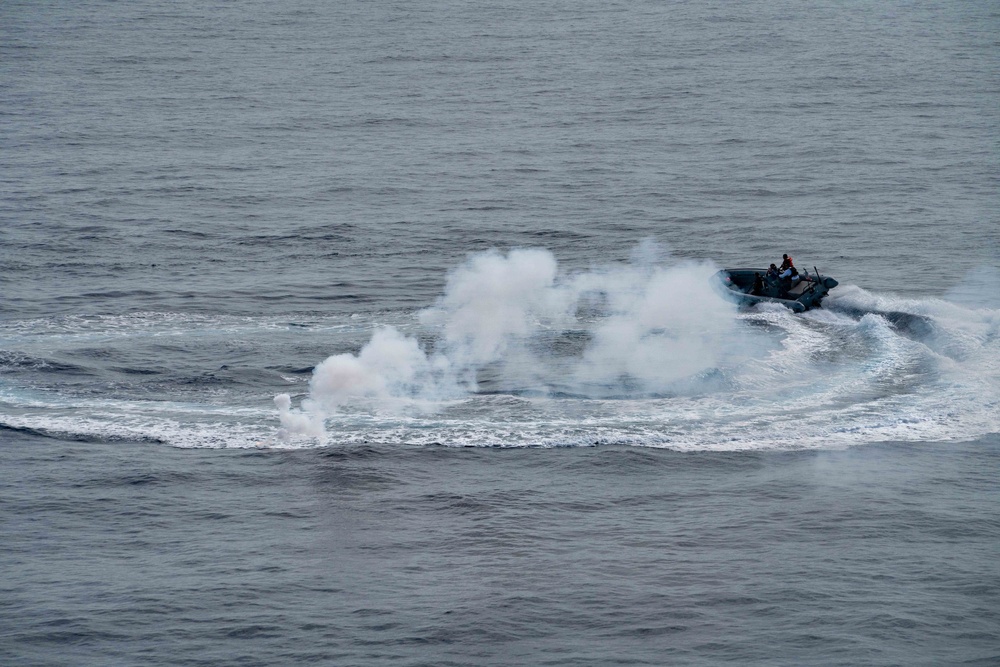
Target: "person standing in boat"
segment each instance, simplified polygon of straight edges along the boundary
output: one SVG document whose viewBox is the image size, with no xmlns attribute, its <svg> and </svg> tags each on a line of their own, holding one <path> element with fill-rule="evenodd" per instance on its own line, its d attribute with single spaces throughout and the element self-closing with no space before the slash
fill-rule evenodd
<svg viewBox="0 0 1000 667">
<path fill-rule="evenodd" d="M 783 281 L 787 281 L 789 286 L 793 283 L 798 281 L 798 271 L 794 266 L 792 258 L 788 254 L 783 254 L 783 261 L 780 268 L 780 277 Z"/>
<path fill-rule="evenodd" d="M 755 272 L 754 280 L 750 294 L 752 295 L 759 296 L 763 294 L 764 286 L 763 280 L 761 275 L 759 272 Z"/>
</svg>

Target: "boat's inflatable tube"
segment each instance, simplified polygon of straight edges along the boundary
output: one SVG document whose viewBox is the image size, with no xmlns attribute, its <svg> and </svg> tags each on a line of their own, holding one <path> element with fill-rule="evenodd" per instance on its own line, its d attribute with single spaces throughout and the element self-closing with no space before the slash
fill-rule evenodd
<svg viewBox="0 0 1000 667">
<path fill-rule="evenodd" d="M 780 285 L 772 281 L 765 286 L 765 294 L 752 294 L 752 287 L 755 277 L 766 274 L 766 268 L 736 268 L 734 269 L 723 269 L 716 273 L 713 284 L 719 288 L 726 297 L 742 305 L 750 306 L 761 303 L 777 303 L 799 313 L 821 305 L 822 300 L 830 290 L 840 284 L 834 278 L 821 276 L 817 273 L 806 278 L 806 282 L 800 282 L 786 291 L 779 289 Z"/>
</svg>

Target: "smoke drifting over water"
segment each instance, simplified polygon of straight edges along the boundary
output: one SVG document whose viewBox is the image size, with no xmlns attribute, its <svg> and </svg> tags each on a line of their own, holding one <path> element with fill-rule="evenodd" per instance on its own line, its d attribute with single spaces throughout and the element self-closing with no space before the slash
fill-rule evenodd
<svg viewBox="0 0 1000 667">
<path fill-rule="evenodd" d="M 390 441 L 512 446 L 610 443 L 695 448 L 840 445 L 891 439 L 945 439 L 996 431 L 1000 404 L 1000 372 L 997 361 L 999 314 L 937 300 L 908 300 L 845 286 L 828 301 L 828 308 L 796 316 L 782 307 L 761 306 L 742 312 L 713 289 L 710 278 L 718 268 L 707 262 L 657 262 L 655 247 L 641 246 L 627 265 L 561 275 L 552 254 L 544 250 L 493 251 L 472 256 L 449 276 L 443 297 L 419 315 L 427 343 L 389 327 L 378 330 L 359 353 L 332 356 L 315 367 L 307 395 L 297 409 L 287 393 L 275 397 L 281 423 L 280 438 L 289 444 L 311 439 L 325 442 L 328 422 L 342 441 L 378 438 Z"/>
<path fill-rule="evenodd" d="M 430 351 L 390 326 L 378 331 L 357 355 L 343 354 L 330 357 L 316 367 L 301 410 L 292 409 L 289 395 L 276 396 L 284 436 L 295 434 L 317 436 L 323 432 L 322 422 L 344 404 L 356 400 L 376 401 L 383 408 L 459 398 L 480 390 L 480 373 L 489 373 L 497 391 L 574 394 L 583 396 L 646 395 L 665 392 L 710 370 L 732 353 L 736 308 L 713 291 L 709 278 L 718 269 L 710 263 L 685 262 L 665 269 L 647 261 L 653 249 L 646 246 L 631 265 L 559 277 L 555 257 L 544 249 L 517 249 L 504 254 L 494 251 L 474 255 L 448 277 L 445 293 L 434 306 L 420 313 L 420 322 L 438 335 Z"/>
</svg>

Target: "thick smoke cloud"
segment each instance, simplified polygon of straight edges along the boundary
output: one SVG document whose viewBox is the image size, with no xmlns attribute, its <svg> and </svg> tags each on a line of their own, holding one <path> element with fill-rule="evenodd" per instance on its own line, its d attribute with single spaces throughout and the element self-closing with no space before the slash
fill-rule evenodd
<svg viewBox="0 0 1000 667">
<path fill-rule="evenodd" d="M 315 367 L 306 400 L 296 409 L 287 393 L 276 397 L 283 438 L 292 435 L 323 437 L 325 420 L 334 416 L 342 406 L 359 401 L 373 402 L 383 409 L 420 407 L 436 401 L 459 398 L 479 389 L 480 374 L 487 371 L 504 390 L 527 389 L 593 395 L 665 392 L 694 381 L 733 354 L 731 334 L 735 325 L 735 308 L 711 287 L 710 276 L 717 268 L 707 263 L 682 263 L 665 268 L 656 263 L 656 248 L 648 244 L 639 247 L 628 265 L 560 276 L 555 258 L 545 249 L 518 249 L 505 254 L 493 251 L 474 255 L 449 275 L 443 297 L 419 315 L 420 322 L 436 334 L 435 345 L 428 350 L 390 326 L 379 330 L 358 354 L 333 355 Z M 568 352 L 553 348 L 564 332 L 575 332 L 582 343 Z"/>
<path fill-rule="evenodd" d="M 440 326 L 443 332 L 442 346 L 446 355 L 456 366 L 469 370 L 501 359 L 512 344 L 531 335 L 541 320 L 566 320 L 569 305 L 555 286 L 557 271 L 556 259 L 548 251 L 535 249 L 512 250 L 506 257 L 495 251 L 475 255 L 448 277 L 445 293 L 435 306 L 421 313 L 421 321 L 430 326 Z"/>
</svg>

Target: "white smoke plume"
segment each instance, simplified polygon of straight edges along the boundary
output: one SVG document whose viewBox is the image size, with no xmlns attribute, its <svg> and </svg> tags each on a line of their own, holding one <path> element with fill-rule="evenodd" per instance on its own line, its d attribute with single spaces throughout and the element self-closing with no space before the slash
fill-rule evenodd
<svg viewBox="0 0 1000 667">
<path fill-rule="evenodd" d="M 449 275 L 443 297 L 419 316 L 422 324 L 438 333 L 434 350 L 424 350 L 417 340 L 389 327 L 378 330 L 358 354 L 333 355 L 315 367 L 306 398 L 297 410 L 286 393 L 276 397 L 282 435 L 324 436 L 324 422 L 343 406 L 356 401 L 373 401 L 383 408 L 458 397 L 478 390 L 478 375 L 488 366 L 505 387 L 568 391 L 586 395 L 621 392 L 663 392 L 716 366 L 731 350 L 736 308 L 713 290 L 709 279 L 716 268 L 708 263 L 682 263 L 665 269 L 656 264 L 657 249 L 650 243 L 639 246 L 629 265 L 560 277 L 555 257 L 544 249 L 516 249 L 505 254 L 495 251 L 476 254 Z M 570 329 L 586 331 L 584 347 L 569 359 L 558 359 L 540 340 Z"/>
<path fill-rule="evenodd" d="M 434 306 L 420 314 L 423 324 L 442 327 L 444 352 L 459 368 L 475 368 L 501 359 L 511 344 L 532 334 L 541 320 L 566 321 L 568 305 L 555 285 L 558 264 L 550 252 L 537 249 L 511 250 L 506 257 L 493 250 L 472 256 L 467 263 L 449 275 L 444 296 Z"/>
<path fill-rule="evenodd" d="M 392 327 L 385 327 L 377 331 L 357 355 L 341 354 L 329 357 L 314 368 L 309 387 L 309 397 L 303 402 L 301 411 L 292 409 L 290 397 L 285 393 L 275 397 L 282 428 L 282 437 L 292 434 L 320 437 L 324 432 L 323 422 L 326 416 L 334 413 L 339 406 L 354 399 L 390 400 L 396 398 L 442 396 L 456 392 L 449 361 L 441 355 L 427 355 L 420 347 L 416 339 L 405 336 Z"/>
<path fill-rule="evenodd" d="M 592 340 L 575 372 L 577 382 L 590 386 L 606 386 L 626 376 L 644 392 L 665 392 L 676 382 L 715 367 L 734 345 L 735 306 L 720 297 L 711 285 L 710 278 L 717 269 L 708 263 L 683 263 L 668 269 L 644 266 L 632 267 L 602 274 L 592 273 L 579 276 L 574 282 L 575 291 L 580 294 L 598 290 L 606 295 L 608 315 L 597 322 L 592 331 Z"/>
</svg>

